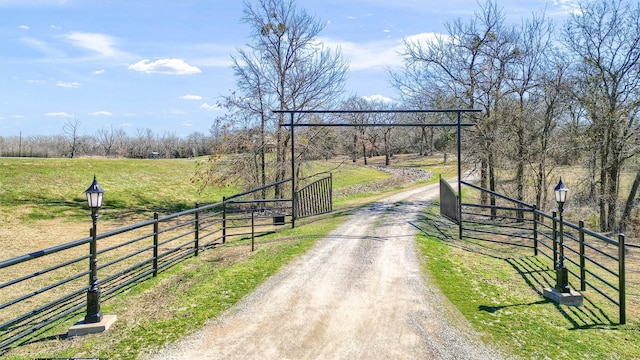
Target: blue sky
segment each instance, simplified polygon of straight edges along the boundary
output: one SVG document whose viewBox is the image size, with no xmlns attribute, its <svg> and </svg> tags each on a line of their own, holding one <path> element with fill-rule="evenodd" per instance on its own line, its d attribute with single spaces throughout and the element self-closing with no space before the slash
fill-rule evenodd
<svg viewBox="0 0 640 360">
<path fill-rule="evenodd" d="M 0 0 L 0 136 L 60 135 L 65 121 L 79 119 L 79 133 L 92 135 L 101 128 L 122 128 L 130 135 L 147 128 L 158 134 L 171 133 L 182 137 L 196 131 L 207 133 L 215 118 L 225 113 L 214 104 L 235 87 L 229 57 L 249 41 L 247 25 L 240 22 L 243 6 L 240 0 Z M 359 96 L 393 98 L 396 92 L 388 84 L 388 69 L 399 65 L 403 39 L 410 37 L 425 37 L 444 32 L 444 23 L 459 18 L 466 19 L 479 9 L 478 2 L 470 0 L 298 0 L 297 5 L 327 24 L 321 38 L 330 47 L 339 47 L 351 66 L 345 91 Z M 575 7 L 576 0 L 504 0 L 497 2 L 511 22 L 545 9 L 548 16 L 560 24 Z"/>
</svg>

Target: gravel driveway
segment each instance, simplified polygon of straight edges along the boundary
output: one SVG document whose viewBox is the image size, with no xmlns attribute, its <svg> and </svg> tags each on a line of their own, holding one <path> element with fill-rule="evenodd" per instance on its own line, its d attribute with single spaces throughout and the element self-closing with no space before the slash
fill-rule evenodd
<svg viewBox="0 0 640 360">
<path fill-rule="evenodd" d="M 438 196 L 438 184 L 394 195 L 360 210 L 298 260 L 285 267 L 235 307 L 197 333 L 163 349 L 148 359 L 501 359 L 500 353 L 482 344 L 471 330 L 469 325 L 435 287 L 421 274 L 414 247 L 415 228 L 410 224 L 428 201 Z"/>
</svg>

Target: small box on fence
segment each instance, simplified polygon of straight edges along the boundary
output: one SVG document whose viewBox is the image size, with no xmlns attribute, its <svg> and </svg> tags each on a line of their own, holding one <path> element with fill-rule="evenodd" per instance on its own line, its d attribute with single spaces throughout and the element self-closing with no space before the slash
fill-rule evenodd
<svg viewBox="0 0 640 360">
<path fill-rule="evenodd" d="M 283 215 L 274 215 L 273 218 L 273 225 L 284 225 L 285 223 L 285 216 Z"/>
</svg>

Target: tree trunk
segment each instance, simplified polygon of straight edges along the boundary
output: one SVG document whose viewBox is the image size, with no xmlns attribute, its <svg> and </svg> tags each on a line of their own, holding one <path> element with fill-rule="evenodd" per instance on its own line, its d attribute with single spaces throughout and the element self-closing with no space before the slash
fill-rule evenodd
<svg viewBox="0 0 640 360">
<path fill-rule="evenodd" d="M 609 174 L 608 199 L 607 197 L 608 202 L 607 211 L 608 209 L 607 220 L 607 231 L 615 231 L 615 225 L 617 209 L 618 182 L 619 170 L 619 164 L 617 163 L 612 165 Z"/>
<path fill-rule="evenodd" d="M 384 132 L 384 139 L 385 159 L 385 165 L 388 166 L 390 165 L 390 154 L 389 135 L 389 131 L 391 130 L 388 130 Z"/>
<path fill-rule="evenodd" d="M 608 231 L 607 226 L 606 199 L 607 195 L 606 191 L 607 187 L 606 164 L 606 156 L 605 147 L 603 146 L 601 150 L 600 167 L 599 171 L 600 173 L 600 182 L 598 192 L 598 196 L 599 220 L 600 232 Z"/>
<path fill-rule="evenodd" d="M 286 143 L 282 129 L 281 125 L 283 124 L 282 114 L 280 114 L 280 125 L 276 133 L 276 141 L 277 145 L 276 152 L 277 150 L 276 159 L 275 183 L 285 179 L 286 173 L 285 165 L 286 155 Z M 284 192 L 282 184 L 279 184 L 274 187 L 275 195 L 274 193 L 275 198 L 284 198 Z"/>
<path fill-rule="evenodd" d="M 517 200 L 524 201 L 524 171 L 525 163 L 524 165 L 525 150 L 524 131 L 519 123 L 517 133 L 518 141 L 517 160 L 516 158 L 517 165 L 516 174 Z M 522 222 L 524 218 L 524 211 L 522 210 L 518 210 L 516 216 L 519 222 Z M 517 205 L 519 209 L 522 207 L 521 205 Z M 520 111 L 523 113 L 523 110 Z"/>
<path fill-rule="evenodd" d="M 363 140 L 362 146 L 362 150 L 364 162 L 364 165 L 368 165 L 367 164 L 366 147 L 364 142 Z"/>
<path fill-rule="evenodd" d="M 357 160 L 357 143 L 358 137 L 357 139 L 357 134 L 354 133 L 353 140 L 352 158 L 352 162 L 354 162 L 354 164 Z"/>
<path fill-rule="evenodd" d="M 495 166 L 493 154 L 490 151 L 488 160 L 489 170 L 489 189 L 493 192 L 497 191 L 496 190 Z M 496 203 L 496 199 L 495 195 L 491 194 L 490 197 L 490 203 L 492 207 L 491 210 L 491 216 L 493 220 L 496 217 L 497 211 L 495 207 Z"/>
<path fill-rule="evenodd" d="M 619 229 L 622 233 L 626 231 L 627 222 L 630 216 L 633 209 L 638 189 L 640 186 L 640 168 L 637 172 L 628 197 L 620 220 Z"/>
<path fill-rule="evenodd" d="M 260 162 L 261 182 L 261 186 L 264 187 L 266 186 L 266 159 L 265 128 L 265 124 L 266 120 L 263 112 L 261 115 L 261 130 L 260 128 L 261 133 L 260 156 Z M 261 193 L 262 199 L 266 199 L 267 194 L 266 193 L 266 188 L 264 188 Z"/>
<path fill-rule="evenodd" d="M 482 188 L 487 189 L 488 187 L 488 172 L 487 174 L 488 165 L 486 157 L 483 156 L 481 160 L 481 166 L 480 173 L 481 179 L 480 179 Z M 489 203 L 488 196 L 489 195 L 485 192 L 481 192 L 481 204 L 486 205 Z"/>
</svg>

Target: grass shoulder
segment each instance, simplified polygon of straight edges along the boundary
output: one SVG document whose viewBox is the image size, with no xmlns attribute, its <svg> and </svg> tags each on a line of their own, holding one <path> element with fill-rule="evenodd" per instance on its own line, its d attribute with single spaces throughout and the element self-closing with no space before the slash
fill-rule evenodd
<svg viewBox="0 0 640 360">
<path fill-rule="evenodd" d="M 501 253 L 499 248 L 492 249 L 490 245 L 458 241 L 455 237 L 456 225 L 435 221 L 437 209 L 434 205 L 421 221 L 420 226 L 424 232 L 418 236 L 418 249 L 424 270 L 453 304 L 483 337 L 485 341 L 523 358 L 577 359 L 601 359 L 640 358 L 640 335 L 637 324 L 617 325 L 609 314 L 616 314 L 616 310 L 594 301 L 586 293 L 585 304 L 581 307 L 561 306 L 542 298 L 542 288 L 533 277 L 542 275 L 534 272 L 553 273 L 553 264 L 530 254 Z"/>
</svg>

